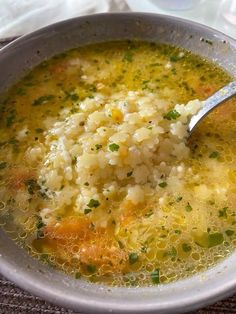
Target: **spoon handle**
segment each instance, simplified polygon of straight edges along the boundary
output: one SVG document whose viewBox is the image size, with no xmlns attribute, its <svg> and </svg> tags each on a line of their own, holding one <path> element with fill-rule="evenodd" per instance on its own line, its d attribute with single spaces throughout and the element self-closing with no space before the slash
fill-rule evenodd
<svg viewBox="0 0 236 314">
<path fill-rule="evenodd" d="M 236 81 L 233 81 L 219 90 L 211 96 L 204 102 L 204 106 L 193 116 L 192 117 L 189 123 L 188 130 L 189 134 L 191 134 L 193 130 L 200 121 L 211 111 L 216 107 L 225 101 L 236 95 Z"/>
</svg>

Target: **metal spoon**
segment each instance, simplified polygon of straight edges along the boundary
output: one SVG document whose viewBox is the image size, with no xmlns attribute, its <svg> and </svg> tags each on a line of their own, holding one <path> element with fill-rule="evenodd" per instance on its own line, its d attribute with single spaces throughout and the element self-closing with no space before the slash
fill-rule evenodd
<svg viewBox="0 0 236 314">
<path fill-rule="evenodd" d="M 189 135 L 191 135 L 193 131 L 200 121 L 204 118 L 214 109 L 219 105 L 225 101 L 231 98 L 236 95 L 236 81 L 234 81 L 225 86 L 219 90 L 211 96 L 205 100 L 205 104 L 204 105 L 191 119 L 188 126 L 188 131 Z"/>
</svg>

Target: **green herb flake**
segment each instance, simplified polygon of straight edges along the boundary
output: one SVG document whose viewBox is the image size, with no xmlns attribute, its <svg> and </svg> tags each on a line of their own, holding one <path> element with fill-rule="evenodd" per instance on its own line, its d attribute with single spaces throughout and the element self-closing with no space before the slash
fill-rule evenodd
<svg viewBox="0 0 236 314">
<path fill-rule="evenodd" d="M 234 231 L 232 230 L 226 230 L 225 232 L 228 237 L 229 235 L 229 237 L 233 235 L 234 233 Z"/>
<path fill-rule="evenodd" d="M 132 265 L 137 262 L 139 258 L 137 253 L 133 252 L 134 253 L 130 253 L 129 256 L 129 264 Z"/>
<path fill-rule="evenodd" d="M 19 141 L 13 137 L 14 138 L 11 138 L 8 142 L 9 144 L 14 145 L 18 145 L 19 143 Z"/>
<path fill-rule="evenodd" d="M 102 145 L 100 144 L 95 144 L 96 150 L 98 150 L 102 148 Z"/>
<path fill-rule="evenodd" d="M 161 270 L 157 269 L 151 273 L 151 277 L 152 283 L 156 284 L 160 284 L 160 271 Z"/>
<path fill-rule="evenodd" d="M 165 188 L 167 185 L 167 183 L 166 182 L 162 182 L 158 184 L 161 188 Z"/>
<path fill-rule="evenodd" d="M 36 127 L 35 132 L 39 134 L 39 133 L 43 133 L 45 131 L 41 128 L 37 128 Z"/>
<path fill-rule="evenodd" d="M 219 156 L 219 152 L 215 151 L 213 151 L 213 152 L 209 154 L 209 158 L 218 158 Z"/>
<path fill-rule="evenodd" d="M 75 275 L 75 279 L 80 279 L 81 277 L 81 273 L 80 272 L 76 272 Z"/>
<path fill-rule="evenodd" d="M 40 258 L 43 262 L 47 263 L 50 267 L 54 268 L 55 266 L 52 262 L 50 257 L 51 257 L 50 255 L 46 253 L 42 253 L 40 256 Z"/>
<path fill-rule="evenodd" d="M 79 100 L 79 96 L 75 93 L 74 93 L 70 95 L 70 99 L 73 101 L 78 101 Z"/>
<path fill-rule="evenodd" d="M 153 215 L 153 210 L 151 210 L 145 214 L 146 219 L 147 218 Z"/>
<path fill-rule="evenodd" d="M 148 65 L 151 67 L 161 66 L 162 64 L 157 62 L 156 63 L 152 63 Z"/>
<path fill-rule="evenodd" d="M 177 234 L 181 234 L 182 233 L 181 230 L 176 229 L 176 230 L 173 231 Z"/>
<path fill-rule="evenodd" d="M 85 210 L 84 208 L 84 213 L 85 215 L 89 214 L 92 210 L 90 208 L 86 208 Z"/>
<path fill-rule="evenodd" d="M 90 208 L 96 208 L 100 206 L 100 202 L 99 201 L 94 199 L 90 199 L 89 203 L 86 205 Z"/>
<path fill-rule="evenodd" d="M 26 93 L 25 89 L 21 88 L 17 88 L 16 90 L 16 94 L 21 96 L 26 94 Z"/>
<path fill-rule="evenodd" d="M 171 249 L 166 251 L 163 256 L 166 257 L 170 257 L 173 262 L 175 260 L 177 256 L 177 252 L 176 248 L 172 246 Z"/>
<path fill-rule="evenodd" d="M 7 162 L 0 162 L 0 170 L 5 169 L 7 166 Z"/>
<path fill-rule="evenodd" d="M 128 177 L 132 176 L 133 172 L 134 171 L 131 171 L 127 173 L 127 177 Z"/>
<path fill-rule="evenodd" d="M 11 127 L 14 122 L 14 121 L 16 117 L 15 113 L 13 113 L 9 115 L 6 119 L 6 127 L 9 127 L 7 128 Z"/>
<path fill-rule="evenodd" d="M 209 234 L 208 239 L 208 248 L 209 248 L 222 244 L 224 240 L 223 235 L 222 233 L 212 233 L 214 234 Z"/>
<path fill-rule="evenodd" d="M 92 274 L 96 272 L 96 266 L 92 264 L 88 264 L 87 267 L 87 271 Z"/>
<path fill-rule="evenodd" d="M 227 213 L 228 207 L 226 207 L 222 208 L 220 211 L 219 209 L 218 216 L 218 217 L 223 218 L 227 218 Z"/>
<path fill-rule="evenodd" d="M 176 62 L 180 60 L 182 58 L 180 57 L 175 55 L 171 55 L 173 56 L 170 56 L 170 61 L 172 62 Z"/>
<path fill-rule="evenodd" d="M 184 197 L 181 196 L 177 197 L 176 202 L 180 202 L 183 198 Z"/>
<path fill-rule="evenodd" d="M 187 253 L 188 251 L 189 253 L 192 249 L 190 245 L 186 243 L 183 243 L 182 246 L 182 250 Z"/>
<path fill-rule="evenodd" d="M 70 111 L 71 114 L 77 113 L 78 112 L 78 108 L 72 108 Z"/>
<path fill-rule="evenodd" d="M 41 188 L 40 187 L 35 179 L 29 179 L 24 182 L 24 183 L 27 188 L 28 191 L 30 195 L 32 195 L 37 191 Z"/>
<path fill-rule="evenodd" d="M 164 117 L 164 119 L 171 120 L 175 120 L 179 117 L 181 116 L 179 112 L 174 109 L 170 111 L 162 117 Z"/>
<path fill-rule="evenodd" d="M 109 150 L 112 152 L 118 151 L 119 149 L 119 145 L 115 144 L 117 143 L 113 143 L 109 145 Z"/>
<path fill-rule="evenodd" d="M 64 91 L 64 92 L 66 96 L 65 95 L 65 100 L 78 101 L 79 99 L 79 95 L 73 91 L 72 92 L 66 91 Z"/>
<path fill-rule="evenodd" d="M 49 101 L 53 100 L 56 97 L 53 95 L 44 95 L 38 98 L 33 101 L 32 106 L 36 106 L 44 104 L 48 102 Z"/>
<path fill-rule="evenodd" d="M 189 202 L 188 204 L 187 202 L 186 208 L 185 206 L 185 210 L 188 212 L 191 212 L 192 211 L 192 207 Z"/>
<path fill-rule="evenodd" d="M 133 54 L 129 51 L 128 51 L 124 54 L 123 61 L 132 62 L 133 60 Z"/>
<path fill-rule="evenodd" d="M 90 92 L 97 92 L 97 89 L 95 85 L 93 84 L 91 84 L 91 86 L 90 84 L 88 88 Z"/>
<path fill-rule="evenodd" d="M 45 226 L 44 222 L 42 221 L 42 217 L 38 215 L 36 215 L 36 220 L 37 218 L 36 223 L 36 227 L 38 230 Z"/>
</svg>

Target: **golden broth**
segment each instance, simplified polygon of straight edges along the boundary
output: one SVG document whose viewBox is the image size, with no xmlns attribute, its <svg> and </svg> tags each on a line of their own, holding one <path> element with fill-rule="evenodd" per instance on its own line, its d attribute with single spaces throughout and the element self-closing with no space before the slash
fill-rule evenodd
<svg viewBox="0 0 236 314">
<path fill-rule="evenodd" d="M 56 177 L 57 185 L 48 180 L 49 167 L 60 163 L 55 155 L 60 145 L 60 137 L 74 118 L 88 106 L 96 106 L 96 95 L 102 94 L 104 98 L 96 109 L 101 115 L 105 105 L 110 113 L 105 118 L 104 127 L 110 130 L 115 123 L 120 128 L 127 115 L 118 108 L 123 96 L 131 104 L 133 100 L 128 91 L 138 91 L 137 97 L 154 97 L 148 102 L 149 108 L 157 94 L 166 113 L 159 125 L 164 129 L 169 120 L 179 119 L 171 110 L 174 106 L 197 98 L 203 100 L 231 80 L 228 74 L 213 64 L 179 48 L 162 45 L 134 42 L 118 42 L 101 44 L 75 49 L 44 62 L 33 70 L 11 89 L 1 105 L 0 166 L 0 223 L 19 245 L 27 249 L 31 254 L 77 278 L 85 277 L 92 281 L 122 286 L 160 284 L 183 278 L 207 268 L 234 251 L 236 242 L 236 212 L 234 207 L 236 190 L 236 113 L 233 100 L 213 112 L 201 125 L 189 142 L 190 151 L 188 158 L 170 159 L 175 170 L 180 172 L 184 169 L 185 173 L 174 183 L 169 174 L 160 176 L 156 182 L 148 174 L 145 183 L 138 179 L 136 168 L 131 166 L 132 162 L 126 164 L 128 170 L 124 179 L 119 172 L 118 186 L 114 183 L 114 191 L 109 190 L 106 197 L 104 189 L 107 177 L 103 181 L 92 181 L 89 177 L 81 183 L 80 173 L 75 181 L 75 175 L 81 150 L 80 146 L 73 147 L 74 158 L 71 162 L 72 175 L 66 170 Z M 91 156 L 103 153 L 125 159 L 129 153 L 129 146 L 115 142 L 94 143 L 93 139 L 87 138 Z M 127 200 L 126 188 L 145 186 L 144 198 L 136 203 Z M 91 115 L 87 120 L 77 120 L 77 128 L 83 129 L 78 137 L 86 136 L 86 126 L 97 136 L 97 130 L 102 124 L 93 128 Z M 70 201 L 61 207 L 57 198 L 72 180 L 74 189 L 64 193 L 71 193 Z M 77 185 L 79 195 L 84 188 L 89 195 L 94 194 L 81 211 L 78 198 L 74 193 Z M 148 129 L 154 132 L 156 124 L 144 116 Z M 63 132 L 59 134 L 55 125 L 58 121 Z M 75 127 L 71 136 L 74 142 L 77 135 Z M 108 176 L 115 176 L 107 165 Z M 160 169 L 161 159 L 153 163 Z M 117 101 L 113 98 L 110 105 L 112 95 L 119 95 Z M 95 166 L 89 175 L 97 174 Z M 167 135 L 159 133 L 163 141 Z M 155 142 L 157 155 L 160 150 Z"/>
</svg>

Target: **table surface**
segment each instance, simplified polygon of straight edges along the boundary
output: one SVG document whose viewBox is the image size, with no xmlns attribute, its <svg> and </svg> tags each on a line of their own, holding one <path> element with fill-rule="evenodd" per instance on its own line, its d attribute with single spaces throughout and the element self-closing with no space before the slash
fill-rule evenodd
<svg viewBox="0 0 236 314">
<path fill-rule="evenodd" d="M 0 275 L 0 314 L 15 314 L 36 313 L 59 314 L 83 314 L 80 312 L 76 312 L 63 308 L 58 307 L 51 304 L 39 298 L 34 296 L 27 292 L 19 288 L 11 282 L 6 279 Z M 203 309 L 190 313 L 192 314 L 213 314 L 226 313 L 224 314 L 236 313 L 236 293 L 235 295 L 225 300 L 216 303 Z M 0 48 L 1 48 L 15 38 L 7 38 L 9 39 L 0 40 Z"/>
</svg>

